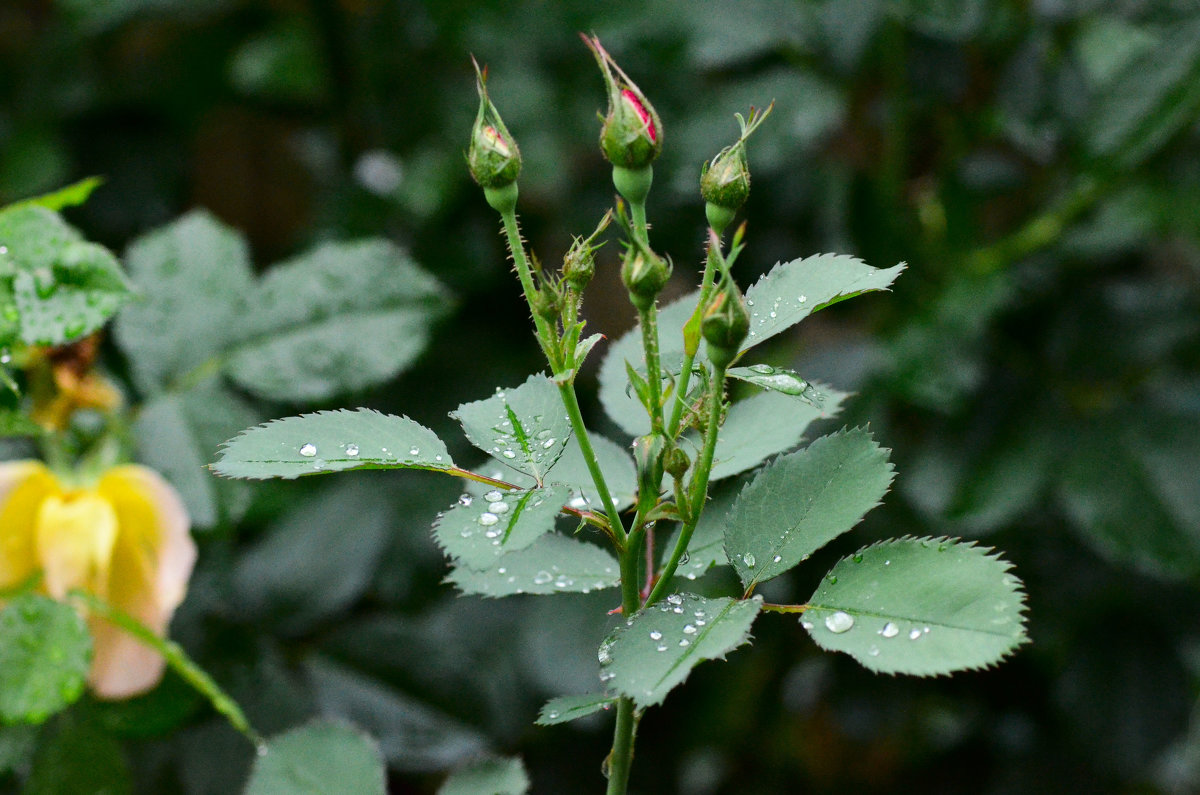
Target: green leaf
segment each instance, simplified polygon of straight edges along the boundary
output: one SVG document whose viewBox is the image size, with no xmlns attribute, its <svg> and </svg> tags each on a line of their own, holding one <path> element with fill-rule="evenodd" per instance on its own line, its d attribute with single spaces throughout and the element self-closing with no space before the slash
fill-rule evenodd
<svg viewBox="0 0 1200 795">
<path fill-rule="evenodd" d="M 257 757 L 245 791 L 246 795 L 325 795 L 332 792 L 358 793 L 383 795 L 386 791 L 386 775 L 378 744 L 367 735 L 349 726 L 326 722 L 318 722 L 294 729 L 271 739 L 266 746 L 266 753 Z"/>
<path fill-rule="evenodd" d="M 507 759 L 487 759 L 474 762 L 454 772 L 438 790 L 438 795 L 525 795 L 531 786 L 522 761 L 519 757 Z"/>
<path fill-rule="evenodd" d="M 692 594 L 673 594 L 662 601 L 638 613 L 616 629 L 601 645 L 598 654 L 601 665 L 601 680 L 618 693 L 630 697 L 642 708 L 661 703 L 671 689 L 685 680 L 693 667 L 705 660 L 723 659 L 728 652 L 748 641 L 750 628 L 760 610 L 761 599 L 740 600 L 729 598 L 708 599 Z"/>
<path fill-rule="evenodd" d="M 104 177 L 92 176 L 55 191 L 19 201 L 7 206 L 5 210 L 19 207 L 38 206 L 56 212 L 69 207 L 79 206 L 86 202 L 94 190 L 104 182 Z"/>
<path fill-rule="evenodd" d="M 722 488 L 710 497 L 690 540 L 686 554 L 677 567 L 676 576 L 691 581 L 703 576 L 713 566 L 729 564 L 724 550 L 726 518 L 738 492 L 731 488 Z M 682 528 L 677 528 L 663 547 L 664 559 L 673 550 Z"/>
<path fill-rule="evenodd" d="M 765 364 L 758 364 L 747 367 L 730 368 L 727 372 L 728 377 L 746 382 L 765 389 L 777 392 L 802 400 L 819 409 L 823 406 L 824 396 L 810 383 L 803 379 L 794 371 Z"/>
<path fill-rule="evenodd" d="M 69 719 L 60 722 L 59 730 L 47 741 L 41 742 L 36 752 L 28 781 L 22 792 L 26 795 L 62 795 L 66 793 L 101 793 L 105 795 L 125 795 L 133 792 L 133 779 L 120 745 L 113 736 L 92 723 Z"/>
<path fill-rule="evenodd" d="M 133 426 L 140 460 L 164 475 L 181 494 L 194 527 L 213 527 L 222 517 L 222 502 L 227 518 L 235 513 L 245 485 L 215 479 L 204 468 L 221 442 L 261 419 L 259 415 L 244 401 L 231 392 L 214 376 L 185 392 L 161 392 L 142 405 Z"/>
<path fill-rule="evenodd" d="M 199 209 L 132 242 L 126 253 L 126 266 L 144 299 L 127 306 L 115 323 L 114 337 L 126 354 L 139 389 L 150 395 L 212 360 L 228 346 L 247 311 L 254 280 L 247 243 L 239 233 Z"/>
<path fill-rule="evenodd" d="M 902 263 L 887 269 L 876 269 L 851 256 L 830 254 L 819 254 L 777 265 L 746 291 L 746 300 L 751 316 L 749 336 L 744 346 L 748 349 L 786 330 L 820 309 L 867 292 L 887 289 L 906 266 Z"/>
<path fill-rule="evenodd" d="M 379 239 L 354 243 L 328 243 L 272 268 L 248 297 L 249 310 L 238 325 L 236 342 L 226 359 L 224 371 L 240 385 L 259 396 L 273 400 L 316 401 L 387 381 L 409 366 L 425 348 L 433 322 L 447 311 L 449 305 L 444 289 L 395 245 Z"/>
<path fill-rule="evenodd" d="M 348 721 L 364 729 L 377 739 L 384 757 L 392 769 L 424 772 L 443 770 L 483 751 L 486 742 L 478 732 L 423 702 L 376 680 L 319 657 L 305 660 L 304 668 L 322 714 Z M 327 792 L 351 792 L 347 789 L 334 788 Z"/>
<path fill-rule="evenodd" d="M 67 605 L 39 595 L 27 594 L 14 598 L 0 613 L 0 719 L 9 722 L 39 723 L 74 702 L 82 694 L 92 655 L 92 641 L 85 624 L 77 612 Z"/>
<path fill-rule="evenodd" d="M 32 420 L 22 411 L 0 408 L 0 438 L 40 436 L 44 429 Z"/>
<path fill-rule="evenodd" d="M 623 510 L 632 505 L 635 499 L 637 487 L 635 462 L 625 447 L 595 433 L 590 433 L 589 437 L 596 458 L 618 510 Z M 596 491 L 577 439 L 573 435 L 565 450 L 546 480 L 570 486 L 576 494 L 571 507 L 600 506 L 601 501 Z"/>
<path fill-rule="evenodd" d="M 869 510 L 878 505 L 891 484 L 895 472 L 886 454 L 863 428 L 822 436 L 804 449 L 778 458 L 764 469 L 741 492 L 730 511 L 725 528 L 725 552 L 746 589 L 780 575 L 809 557 L 813 552 L 857 524 Z"/>
<path fill-rule="evenodd" d="M 615 586 L 619 580 L 619 564 L 613 556 L 596 545 L 555 534 L 543 536 L 526 548 L 503 556 L 497 560 L 495 566 L 485 571 L 478 571 L 466 566 L 456 566 L 445 580 L 454 585 L 465 595 L 478 595 L 495 598 L 517 594 L 548 594 L 572 592 L 586 593 Z"/>
<path fill-rule="evenodd" d="M 874 671 L 925 676 L 986 667 L 1002 659 L 1027 640 L 1024 629 L 1024 597 L 1019 580 L 1009 572 L 1011 565 L 983 548 L 945 538 L 903 538 L 871 545 L 836 564 L 810 599 L 801 623 L 821 648 L 847 653 L 864 666 Z"/>
<path fill-rule="evenodd" d="M 479 497 L 463 495 L 457 504 L 439 518 L 434 527 L 434 534 L 439 546 L 462 565 L 479 570 L 487 570 L 497 565 L 497 558 L 507 553 L 525 548 L 554 528 L 556 517 L 569 497 L 569 488 L 559 485 L 540 489 L 506 492 L 494 489 Z"/>
<path fill-rule="evenodd" d="M 543 706 L 535 723 L 541 726 L 550 726 L 568 722 L 610 709 L 616 700 L 612 695 L 601 693 L 591 693 L 575 695 L 563 696 L 551 699 Z"/>
<path fill-rule="evenodd" d="M 0 777 L 25 765 L 32 755 L 38 739 L 39 727 L 27 724 L 16 724 L 12 725 L 0 725 Z"/>
<path fill-rule="evenodd" d="M 1085 139 L 1087 147 L 1095 157 L 1107 160 L 1110 167 L 1132 167 L 1161 147 L 1179 130 L 1194 122 L 1200 107 L 1200 21 L 1190 20 L 1171 28 L 1156 46 L 1148 48 L 1107 85 L 1094 101 L 1093 111 L 1085 121 Z"/>
<path fill-rule="evenodd" d="M 626 372 L 626 361 L 636 370 L 645 371 L 645 361 L 640 324 L 610 346 L 601 364 L 598 376 L 600 401 L 608 415 L 621 429 L 632 436 L 640 436 L 650 432 L 650 422 L 645 409 L 631 390 Z M 684 352 L 682 328 L 695 309 L 700 293 L 695 292 L 659 309 L 657 319 L 660 357 L 664 362 L 680 358 Z"/>
<path fill-rule="evenodd" d="M 777 392 L 762 392 L 732 405 L 719 432 L 710 479 L 715 481 L 752 469 L 771 456 L 790 450 L 801 442 L 805 429 L 815 420 L 836 415 L 846 394 L 822 385 L 817 385 L 825 398 L 821 409 Z"/>
<path fill-rule="evenodd" d="M 294 479 L 298 476 L 358 469 L 380 469 L 409 468 L 447 471 L 455 468 L 444 445 L 432 431 L 409 419 L 362 408 L 355 410 L 325 411 L 277 420 L 247 430 L 226 442 L 211 469 L 224 477 L 255 479 L 277 478 Z"/>
<path fill-rule="evenodd" d="M 87 241 L 53 211 L 33 204 L 0 211 L 0 240 L 7 241 L 9 267 L 13 268 L 12 295 L 19 322 L 21 339 L 30 344 L 58 345 L 92 332 L 101 327 L 132 294 L 117 259 L 104 247 Z"/>
<path fill-rule="evenodd" d="M 461 405 L 450 415 L 460 422 L 468 439 L 477 447 L 507 466 L 532 477 L 540 484 L 544 482 L 547 474 L 563 453 L 571 436 L 571 427 L 558 390 L 548 378 L 539 374 L 530 376 L 520 387 L 505 390 L 499 389 L 491 398 Z"/>
</svg>

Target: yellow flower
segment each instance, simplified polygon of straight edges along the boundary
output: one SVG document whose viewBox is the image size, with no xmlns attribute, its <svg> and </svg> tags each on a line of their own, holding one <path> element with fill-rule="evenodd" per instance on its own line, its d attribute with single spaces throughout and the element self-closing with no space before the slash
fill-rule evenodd
<svg viewBox="0 0 1200 795">
<path fill-rule="evenodd" d="M 39 570 L 43 572 L 42 589 L 52 597 L 62 600 L 71 589 L 85 589 L 135 618 L 162 637 L 175 609 L 182 601 L 197 552 L 189 533 L 189 519 L 180 497 L 159 474 L 142 466 L 126 465 L 110 469 L 91 487 L 73 487 L 62 484 L 46 466 L 36 461 L 0 462 L 0 589 L 18 584 Z M 103 619 L 92 617 L 88 621 L 94 640 L 94 657 L 88 683 L 101 698 L 121 699 L 152 689 L 161 678 L 165 662 L 159 654 Z"/>
</svg>

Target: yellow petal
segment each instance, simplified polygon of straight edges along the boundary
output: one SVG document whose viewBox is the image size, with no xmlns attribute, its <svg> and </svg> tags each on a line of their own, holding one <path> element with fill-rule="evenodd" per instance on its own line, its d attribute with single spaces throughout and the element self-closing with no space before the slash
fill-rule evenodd
<svg viewBox="0 0 1200 795">
<path fill-rule="evenodd" d="M 47 497 L 61 494 L 61 490 L 55 478 L 42 463 L 35 461 L 0 462 L 0 588 L 12 586 L 24 581 L 38 568 L 36 536 L 37 517 L 40 506 Z"/>
<path fill-rule="evenodd" d="M 181 498 L 157 472 L 134 464 L 109 471 L 98 484 L 96 492 L 113 506 L 119 527 L 110 565 L 107 600 L 157 633 L 164 636 L 174 609 L 182 602 L 197 552 L 189 533 L 190 523 Z M 90 679 L 94 692 L 102 698 L 124 698 L 152 688 L 160 680 L 165 662 L 157 653 L 102 619 L 92 620 L 95 653 Z"/>
<path fill-rule="evenodd" d="M 111 504 L 98 494 L 81 490 L 60 496 L 52 495 L 45 498 L 38 511 L 36 537 L 38 557 L 44 572 L 44 585 L 50 596 L 62 600 L 72 588 L 82 588 L 101 595 L 107 591 L 110 563 L 118 533 L 118 517 Z"/>
</svg>

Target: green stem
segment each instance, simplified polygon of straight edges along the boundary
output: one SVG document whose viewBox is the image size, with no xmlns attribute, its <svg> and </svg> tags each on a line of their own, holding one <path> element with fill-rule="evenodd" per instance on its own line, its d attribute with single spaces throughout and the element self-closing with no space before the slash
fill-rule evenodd
<svg viewBox="0 0 1200 795">
<path fill-rule="evenodd" d="M 609 760 L 607 795 L 625 795 L 632 761 L 636 724 L 635 708 L 632 699 L 623 697 L 618 700 L 613 745 Z"/>
<path fill-rule="evenodd" d="M 537 291 L 521 237 L 515 212 L 511 210 L 501 214 L 508 244 L 527 303 L 530 308 L 535 325 L 536 335 L 553 372 L 557 373 L 562 367 L 558 347 L 558 338 L 545 319 L 534 310 L 536 303 L 535 298 Z"/>
<path fill-rule="evenodd" d="M 645 202 L 630 201 L 631 218 L 634 230 L 640 240 L 647 248 L 649 247 L 648 234 L 648 225 L 646 217 Z"/>
<path fill-rule="evenodd" d="M 684 525 L 679 538 L 658 580 L 645 603 L 651 605 L 663 597 L 689 544 L 703 510 L 707 494 L 708 481 L 711 470 L 719 428 L 721 403 L 724 395 L 725 368 L 714 365 L 711 387 L 714 391 L 703 441 L 701 456 L 696 462 L 691 487 L 691 502 L 688 518 Z"/>
<path fill-rule="evenodd" d="M 82 590 L 75 589 L 69 592 L 69 596 L 85 605 L 89 611 L 103 618 L 122 629 L 163 656 L 171 668 L 193 687 L 208 699 L 216 711 L 225 717 L 231 724 L 258 748 L 265 748 L 265 740 L 251 726 L 238 704 L 220 688 L 214 680 L 189 657 L 179 644 L 159 636 L 130 615 L 92 594 Z"/>
<path fill-rule="evenodd" d="M 674 405 L 668 425 L 668 438 L 673 439 L 677 437 L 686 404 L 687 391 L 690 381 L 692 367 L 699 347 L 700 327 L 700 315 L 710 296 L 717 267 L 723 258 L 718 237 L 716 246 L 710 242 L 706 264 L 702 279 L 699 299 L 696 310 L 685 329 L 685 356 L 679 379 L 676 386 Z M 694 341 L 688 340 L 687 336 L 689 332 L 695 337 Z"/>
<path fill-rule="evenodd" d="M 662 375 L 659 353 L 659 339 L 657 323 L 657 308 L 652 302 L 644 311 L 639 308 L 639 319 L 641 326 L 644 354 L 647 368 L 647 383 L 649 390 L 649 412 L 652 431 L 659 434 L 663 432 Z"/>
<path fill-rule="evenodd" d="M 559 391 L 587 467 L 608 518 L 613 539 L 618 544 L 618 552 L 623 552 L 627 538 L 614 501 L 598 463 L 588 432 L 584 424 L 577 396 L 572 383 L 558 383 Z"/>
</svg>

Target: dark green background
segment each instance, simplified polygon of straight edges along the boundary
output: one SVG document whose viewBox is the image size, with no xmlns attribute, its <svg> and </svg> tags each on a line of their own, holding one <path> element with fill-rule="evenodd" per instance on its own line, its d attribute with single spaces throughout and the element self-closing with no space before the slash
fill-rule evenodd
<svg viewBox="0 0 1200 795">
<path fill-rule="evenodd" d="M 776 100 L 775 114 L 752 140 L 748 246 L 737 266 L 744 287 L 775 262 L 828 250 L 857 255 L 879 268 L 909 262 L 893 293 L 871 295 L 821 313 L 773 346 L 772 361 L 856 394 L 840 421 L 869 424 L 898 465 L 895 490 L 858 530 L 772 588 L 772 599 L 804 600 L 827 565 L 862 544 L 900 534 L 965 536 L 1002 549 L 1028 587 L 1031 643 L 998 669 L 935 680 L 871 677 L 849 659 L 819 653 L 792 619 L 762 618 L 752 647 L 705 667 L 642 722 L 632 788 L 642 793 L 939 792 L 1189 792 L 1200 786 L 1200 723 L 1192 724 L 1200 663 L 1200 15 L 1196 2 L 1098 0 L 559 3 L 400 2 L 396 0 L 8 0 L 0 5 L 0 204 L 99 173 L 108 181 L 71 222 L 120 253 L 133 238 L 199 205 L 245 233 L 263 267 L 323 240 L 383 235 L 403 245 L 460 300 L 418 366 L 389 386 L 319 407 L 366 405 L 408 414 L 463 447 L 446 412 L 539 369 L 538 352 L 491 213 L 467 175 L 462 155 L 476 106 L 469 53 L 491 66 L 491 92 L 524 154 L 520 209 L 530 246 L 550 265 L 605 209 L 613 192 L 596 144 L 603 84 L 576 32 L 593 30 L 658 107 L 666 141 L 649 207 L 653 244 L 674 257 L 679 293 L 695 279 L 704 231 L 698 167 L 737 135 L 732 113 Z M 368 473 L 294 485 L 256 484 L 247 519 L 200 534 L 201 563 L 173 632 L 269 733 L 323 711 L 347 714 L 378 737 L 391 762 L 393 793 L 434 792 L 443 772 L 483 748 L 524 755 L 538 793 L 597 791 L 610 728 L 603 720 L 542 730 L 531 723 L 545 697 L 592 688 L 608 596 L 455 600 L 427 527 L 457 488 L 426 473 Z M 225 793 L 239 789 L 252 753 L 245 742 L 171 678 L 154 694 L 123 705 L 82 704 L 41 731 L 28 786 L 49 793 L 78 765 L 75 791 Z M 609 245 L 587 301 L 591 329 L 615 336 L 632 322 Z M 590 372 L 581 381 L 589 415 L 602 427 Z M 21 737 L 9 730 L 0 751 L 21 758 Z M 281 416 L 314 406 L 266 405 L 265 414 Z M 15 790 L 31 767 L 22 765 L 1 784 Z"/>
</svg>

